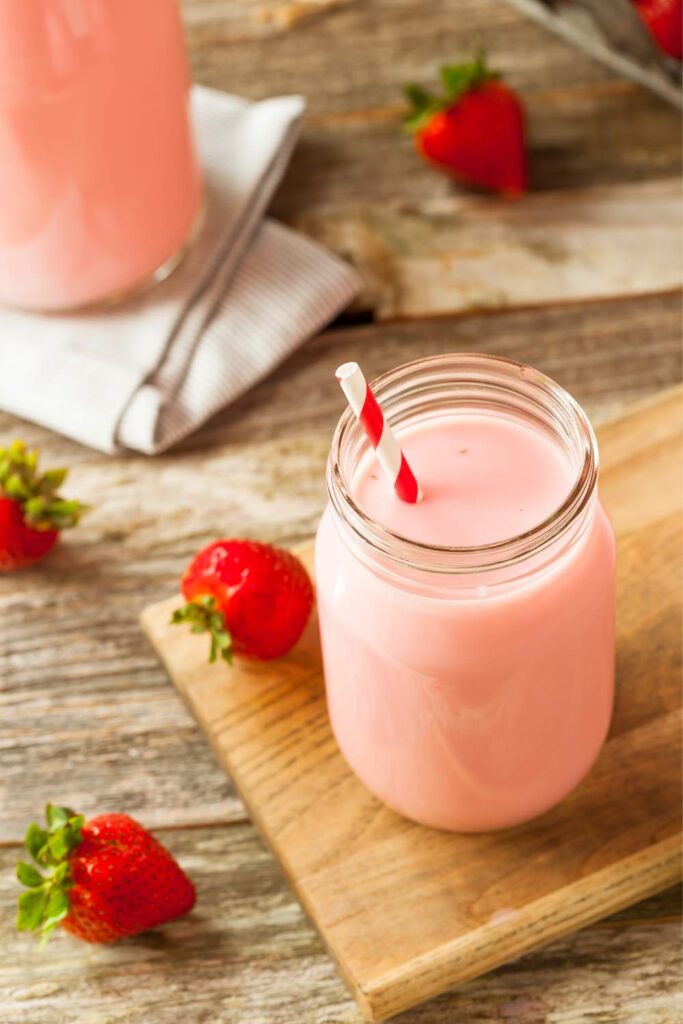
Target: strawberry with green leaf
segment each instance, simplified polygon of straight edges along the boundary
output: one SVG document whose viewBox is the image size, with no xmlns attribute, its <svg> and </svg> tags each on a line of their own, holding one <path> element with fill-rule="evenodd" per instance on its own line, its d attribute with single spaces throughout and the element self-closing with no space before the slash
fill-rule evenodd
<svg viewBox="0 0 683 1024">
<path fill-rule="evenodd" d="M 40 474 L 38 470 L 38 450 L 29 451 L 23 442 L 16 440 L 7 448 L 0 448 L 0 572 L 11 571 L 33 563 L 46 555 L 55 544 L 62 530 L 76 525 L 88 508 L 77 501 L 65 499 L 58 493 L 67 475 L 67 469 L 52 469 Z"/>
<path fill-rule="evenodd" d="M 269 660 L 283 656 L 297 643 L 309 619 L 313 603 L 313 588 L 305 567 L 293 553 L 267 544 L 251 540 L 228 538 L 213 542 L 196 555 L 182 576 L 181 587 L 186 603 L 172 613 L 172 624 L 188 624 L 193 633 L 208 633 L 211 639 L 209 659 L 212 663 L 219 656 L 230 664 L 234 653 L 261 660 Z"/>
<path fill-rule="evenodd" d="M 88 820 L 66 808 L 47 805 L 47 829 L 34 824 L 28 828 L 25 843 L 34 863 L 19 862 L 16 876 L 27 889 L 19 896 L 18 929 L 38 931 L 43 945 L 58 925 L 81 939 L 94 943 L 108 943 L 146 931 L 186 913 L 193 907 L 196 897 L 194 886 L 167 850 L 137 822 L 124 814 L 104 814 Z"/>
<path fill-rule="evenodd" d="M 404 122 L 406 129 L 414 134 L 417 150 L 427 160 L 462 183 L 510 196 L 523 194 L 528 188 L 524 110 L 517 94 L 501 80 L 500 75 L 486 65 L 483 53 L 479 52 L 471 62 L 441 67 L 440 75 L 445 95 L 437 97 L 420 86 L 409 84 L 404 88 L 413 109 Z"/>
</svg>

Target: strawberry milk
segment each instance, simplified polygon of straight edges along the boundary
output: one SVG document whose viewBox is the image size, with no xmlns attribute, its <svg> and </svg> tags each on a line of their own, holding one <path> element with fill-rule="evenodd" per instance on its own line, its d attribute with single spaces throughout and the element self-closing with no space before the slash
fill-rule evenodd
<svg viewBox="0 0 683 1024">
<path fill-rule="evenodd" d="M 583 412 L 555 383 L 528 368 L 491 357 L 456 355 L 422 361 L 389 373 L 373 387 L 424 492 L 421 503 L 410 505 L 399 500 L 378 469 L 359 428 L 346 413 L 334 438 L 328 476 L 331 499 L 320 526 L 316 551 L 318 599 L 329 711 L 335 735 L 347 760 L 366 786 L 394 809 L 418 821 L 441 828 L 472 831 L 505 827 L 542 813 L 569 793 L 589 770 L 605 738 L 612 710 L 614 659 L 614 539 L 597 496 L 597 454 L 593 434 Z"/>
<path fill-rule="evenodd" d="M 0 301 L 19 306 L 47 310 L 79 306 L 123 293 L 169 268 L 188 237 L 200 204 L 200 178 L 192 143 L 188 115 L 188 77 L 179 12 L 176 0 L 0 0 Z"/>
</svg>

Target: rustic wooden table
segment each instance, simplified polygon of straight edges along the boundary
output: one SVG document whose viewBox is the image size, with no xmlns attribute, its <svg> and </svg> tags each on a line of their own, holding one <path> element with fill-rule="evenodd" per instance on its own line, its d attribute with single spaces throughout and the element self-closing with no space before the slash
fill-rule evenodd
<svg viewBox="0 0 683 1024">
<path fill-rule="evenodd" d="M 678 115 L 660 101 L 560 42 L 501 0 L 184 0 L 194 79 L 255 98 L 295 91 L 307 95 L 310 108 L 303 136 L 273 211 L 350 258 L 363 274 L 364 291 L 346 320 L 310 342 L 276 373 L 168 456 L 107 458 L 7 415 L 0 415 L 0 440 L 19 435 L 42 447 L 49 462 L 73 464 L 72 490 L 97 508 L 43 566 L 0 581 L 0 800 L 0 897 L 3 907 L 0 1019 L 6 1024 L 74 1024 L 234 1022 L 238 1024 L 352 1024 L 359 1016 L 340 978 L 146 642 L 136 621 L 142 607 L 174 592 L 180 572 L 198 546 L 220 534 L 248 534 L 288 544 L 312 534 L 324 502 L 323 469 L 331 431 L 342 406 L 332 371 L 340 361 L 360 356 L 370 376 L 416 356 L 456 349 L 489 350 L 535 364 L 570 389 L 598 421 L 681 378 L 680 127 Z M 25 827 L 49 797 L 84 810 L 124 809 L 156 829 L 198 883 L 199 903 L 193 915 L 159 932 L 109 948 L 90 948 L 59 934 L 46 954 L 13 933 L 14 863 Z M 402 1022 L 629 1022 L 667 1024 L 683 1020 L 679 975 L 680 891 L 662 894 L 404 1015 Z M 463 193 L 420 164 L 399 128 L 402 80 L 430 81 L 438 64 L 469 52 L 479 41 L 526 99 L 530 124 L 533 192 L 517 204 Z"/>
</svg>

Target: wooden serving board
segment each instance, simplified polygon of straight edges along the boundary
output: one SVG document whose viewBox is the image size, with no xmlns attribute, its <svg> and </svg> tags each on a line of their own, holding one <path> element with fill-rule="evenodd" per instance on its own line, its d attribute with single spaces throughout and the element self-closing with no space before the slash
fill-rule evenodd
<svg viewBox="0 0 683 1024">
<path fill-rule="evenodd" d="M 335 744 L 328 722 L 315 620 L 290 656 L 272 664 L 207 665 L 207 639 L 168 625 L 177 597 L 145 610 L 142 624 L 173 680 L 240 792 L 257 827 L 271 847 L 296 894 L 323 937 L 368 1021 L 383 1019 L 672 884 L 681 878 L 681 580 L 681 390 L 669 391 L 599 431 L 602 463 L 601 491 L 618 535 L 618 692 L 611 735 L 596 766 L 577 791 L 554 810 L 528 825 L 489 835 L 453 835 L 415 825 L 385 808 L 353 777 Z M 310 566 L 312 546 L 309 542 L 298 551 Z"/>
</svg>

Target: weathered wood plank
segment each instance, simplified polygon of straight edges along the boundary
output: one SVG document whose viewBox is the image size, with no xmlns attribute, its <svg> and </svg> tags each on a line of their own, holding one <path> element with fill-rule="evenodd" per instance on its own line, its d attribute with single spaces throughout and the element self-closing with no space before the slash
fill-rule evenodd
<svg viewBox="0 0 683 1024">
<path fill-rule="evenodd" d="M 675 114 L 662 103 L 632 84 L 619 81 L 607 81 L 596 84 L 552 85 L 524 94 L 529 126 L 531 190 L 544 191 L 674 177 L 680 172 L 680 126 Z M 373 104 L 359 97 L 357 109 L 316 113 L 308 82 L 283 74 L 270 91 L 281 90 L 291 81 L 290 90 L 302 92 L 310 104 L 303 135 L 273 207 L 276 214 L 289 221 L 301 210 L 342 208 L 360 202 L 398 206 L 449 198 L 459 190 L 447 179 L 417 159 L 411 139 L 402 132 L 400 122 L 405 109 L 400 99 L 400 83 L 397 78 L 391 83 L 391 95 Z M 218 87 L 260 98 L 269 91 L 249 87 L 237 79 Z M 449 60 L 449 54 L 442 52 L 417 78 L 427 86 L 433 78 L 433 66 L 439 60 Z M 205 79 L 198 69 L 198 80 Z"/>
<path fill-rule="evenodd" d="M 668 295 L 621 301 L 568 305 L 555 308 L 519 310 L 331 330 L 308 343 L 266 380 L 184 442 L 182 449 L 189 451 L 213 443 L 263 442 L 275 437 L 284 443 L 302 435 L 314 442 L 317 432 L 326 434 L 323 450 L 342 407 L 334 374 L 335 367 L 347 359 L 360 359 L 369 379 L 406 361 L 450 351 L 487 351 L 539 367 L 575 395 L 597 423 L 617 415 L 631 403 L 679 381 L 682 373 L 681 330 L 683 319 L 680 292 Z M 59 445 L 69 445 L 76 455 L 83 450 L 60 438 Z M 51 442 L 55 436 L 41 430 L 40 436 Z"/>
<path fill-rule="evenodd" d="M 608 297 L 621 294 L 637 295 L 679 287 L 683 282 L 681 179 L 670 180 L 532 195 L 513 204 L 487 198 L 458 195 L 425 202 L 418 198 L 410 207 L 390 208 L 365 204 L 337 212 L 327 210 L 302 213 L 293 218 L 298 226 L 347 258 L 357 267 L 365 286 L 357 304 L 373 310 L 377 319 L 438 314 L 473 309 L 506 307 Z"/>
<path fill-rule="evenodd" d="M 169 684 L 136 623 L 141 608 L 174 592 L 180 572 L 198 546 L 221 533 L 248 534 L 289 544 L 313 533 L 325 499 L 323 471 L 331 433 L 342 406 L 333 370 L 341 361 L 361 356 L 369 377 L 415 357 L 456 349 L 488 350 L 535 364 L 573 391 L 597 419 L 618 412 L 629 402 L 680 380 L 680 297 L 673 296 L 492 314 L 330 331 L 306 345 L 277 372 L 169 456 L 152 460 L 141 456 L 103 457 L 49 432 L 0 413 L 0 443 L 18 434 L 44 446 L 45 460 L 73 462 L 72 491 L 97 507 L 43 565 L 0 580 L 0 840 L 16 840 L 48 797 L 71 804 L 90 814 L 98 808 L 126 808 L 155 826 L 224 821 L 242 817 L 245 812 Z"/>
<path fill-rule="evenodd" d="M 16 849 L 0 850 L 0 916 L 6 924 L 0 975 L 0 1019 L 7 1024 L 52 1024 L 59 1019 L 72 1024 L 134 1024 L 144 1019 L 152 1024 L 291 1024 L 356 1024 L 360 1019 L 332 963 L 272 861 L 249 824 L 159 834 L 191 874 L 198 887 L 198 906 L 190 916 L 148 935 L 109 948 L 87 946 L 61 932 L 54 936 L 47 951 L 40 953 L 30 937 L 12 934 L 10 923 L 18 887 L 12 876 Z M 397 1024 L 450 1024 L 454 1021 L 525 1024 L 568 1020 L 670 1024 L 679 1019 L 678 950 L 680 889 L 674 889 L 545 948 L 396 1019 Z"/>
</svg>

